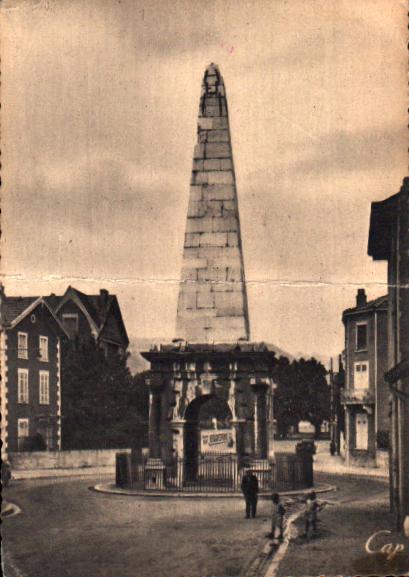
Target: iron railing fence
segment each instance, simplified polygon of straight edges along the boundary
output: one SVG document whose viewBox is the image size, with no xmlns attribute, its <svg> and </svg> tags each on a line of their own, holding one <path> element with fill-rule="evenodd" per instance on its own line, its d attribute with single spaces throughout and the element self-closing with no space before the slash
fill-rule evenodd
<svg viewBox="0 0 409 577">
<path fill-rule="evenodd" d="M 237 455 L 232 454 L 212 453 L 202 453 L 195 459 L 189 459 L 177 458 L 174 463 L 166 468 L 166 487 L 170 489 L 191 492 L 208 492 L 212 493 L 229 492 L 233 492 L 239 490 L 241 482 L 241 472 L 239 469 Z"/>
<path fill-rule="evenodd" d="M 223 493 L 240 492 L 244 471 L 236 454 L 226 453 L 203 453 L 194 458 L 175 458 L 172 463 L 159 467 L 157 474 L 149 467 L 147 458 L 123 453 L 117 454 L 116 481 L 118 486 L 149 490 L 151 489 L 198 493 Z M 302 456 L 291 454 L 277 454 L 275 465 L 270 465 L 267 460 L 261 460 L 253 461 L 250 468 L 258 480 L 260 493 L 268 493 L 276 491 L 289 491 L 312 486 L 313 482 L 312 456 Z"/>
</svg>

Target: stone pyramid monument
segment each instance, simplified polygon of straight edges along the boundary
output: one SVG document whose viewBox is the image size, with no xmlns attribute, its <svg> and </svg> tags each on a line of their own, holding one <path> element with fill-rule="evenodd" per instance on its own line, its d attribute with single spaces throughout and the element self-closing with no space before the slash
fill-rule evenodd
<svg viewBox="0 0 409 577">
<path fill-rule="evenodd" d="M 141 354 L 152 365 L 147 378 L 150 395 L 149 428 L 149 462 L 145 471 L 145 477 L 155 479 L 156 486 L 165 484 L 164 463 L 178 468 L 177 483 L 179 488 L 197 479 L 199 474 L 200 438 L 200 407 L 211 399 L 217 399 L 230 415 L 231 433 L 239 468 L 247 459 L 255 469 L 265 470 L 267 457 L 273 458 L 273 387 L 272 372 L 276 362 L 274 353 L 263 343 L 250 342 L 249 320 L 241 241 L 239 216 L 225 86 L 218 67 L 212 64 L 204 71 L 198 121 L 198 140 L 194 153 L 178 306 L 176 339 L 170 344 L 160 344 Z"/>
<path fill-rule="evenodd" d="M 203 79 L 198 119 L 198 139 L 194 153 L 180 287 L 177 315 L 176 336 L 192 343 L 234 342 L 240 339 L 249 340 L 250 334 L 238 206 L 225 85 L 218 67 L 213 63 L 206 68 Z"/>
</svg>

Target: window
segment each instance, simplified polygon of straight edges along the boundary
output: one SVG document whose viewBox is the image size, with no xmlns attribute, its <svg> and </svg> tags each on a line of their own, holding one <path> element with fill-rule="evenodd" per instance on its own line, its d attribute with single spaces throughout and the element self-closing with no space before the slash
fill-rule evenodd
<svg viewBox="0 0 409 577">
<path fill-rule="evenodd" d="M 28 369 L 18 369 L 18 404 L 27 404 L 29 401 L 29 397 L 28 374 Z"/>
<path fill-rule="evenodd" d="M 47 371 L 40 371 L 39 374 L 39 403 L 43 405 L 48 404 L 49 404 L 50 400 L 49 399 L 49 372 Z"/>
<path fill-rule="evenodd" d="M 17 424 L 18 448 L 20 450 L 24 450 L 25 448 L 26 441 L 29 436 L 29 419 L 26 418 L 22 418 L 17 420 Z"/>
<path fill-rule="evenodd" d="M 74 338 L 78 333 L 79 329 L 79 325 L 78 314 L 63 314 L 62 317 L 62 322 L 70 338 Z"/>
<path fill-rule="evenodd" d="M 28 357 L 28 333 L 18 332 L 18 358 L 23 359 L 27 359 Z"/>
<path fill-rule="evenodd" d="M 39 356 L 41 361 L 47 361 L 49 360 L 48 355 L 48 337 L 44 336 L 39 336 Z"/>
<path fill-rule="evenodd" d="M 356 350 L 367 350 L 368 345 L 367 340 L 367 324 L 365 323 L 360 323 L 356 324 Z"/>
<path fill-rule="evenodd" d="M 363 362 L 356 362 L 354 365 L 355 370 L 354 379 L 354 388 L 357 389 L 369 388 L 369 363 L 366 361 Z"/>
</svg>

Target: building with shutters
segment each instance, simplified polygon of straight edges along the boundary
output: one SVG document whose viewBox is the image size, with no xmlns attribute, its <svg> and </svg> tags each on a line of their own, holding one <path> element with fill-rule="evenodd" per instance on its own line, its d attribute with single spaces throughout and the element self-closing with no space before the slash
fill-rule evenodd
<svg viewBox="0 0 409 577">
<path fill-rule="evenodd" d="M 7 455 L 11 452 L 33 450 L 59 450 L 61 446 L 61 384 L 60 380 L 61 360 L 61 341 L 68 338 L 66 331 L 46 300 L 41 297 L 5 297 L 2 289 L 1 300 L 1 420 L 2 455 Z"/>
<path fill-rule="evenodd" d="M 372 203 L 368 248 L 368 254 L 375 260 L 386 261 L 388 265 L 388 371 L 385 376 L 391 392 L 390 495 L 392 508 L 395 513 L 397 528 L 401 530 L 404 525 L 409 535 L 409 178 L 405 177 L 400 192 L 379 202 Z"/>
<path fill-rule="evenodd" d="M 125 354 L 129 341 L 117 298 L 104 289 L 97 295 L 87 295 L 69 286 L 63 296 L 52 295 L 45 297 L 6 297 L 2 287 L 1 294 L 1 372 L 2 456 L 16 451 L 61 450 L 61 404 L 64 386 L 60 378 L 62 358 L 65 349 L 63 341 L 74 346 L 93 339 L 106 354 Z"/>
<path fill-rule="evenodd" d="M 345 384 L 341 398 L 345 411 L 345 457 L 348 465 L 377 466 L 377 449 L 386 448 L 389 429 L 389 389 L 384 378 L 387 367 L 387 322 L 388 300 L 387 295 L 368 302 L 364 289 L 358 289 L 355 307 L 345 310 L 342 318 L 345 329 Z"/>
</svg>

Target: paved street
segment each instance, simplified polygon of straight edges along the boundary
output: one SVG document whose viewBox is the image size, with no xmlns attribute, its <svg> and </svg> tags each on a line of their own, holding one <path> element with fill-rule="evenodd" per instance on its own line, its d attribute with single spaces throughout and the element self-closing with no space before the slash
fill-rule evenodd
<svg viewBox="0 0 409 577">
<path fill-rule="evenodd" d="M 153 577 L 220 577 L 237 576 L 263 545 L 264 536 L 269 529 L 269 502 L 259 501 L 259 518 L 247 521 L 243 517 L 243 502 L 236 499 L 146 499 L 97 493 L 89 490 L 88 486 L 109 479 L 67 479 L 16 481 L 5 493 L 5 498 L 17 504 L 23 510 L 19 515 L 5 519 L 3 526 L 4 548 L 6 555 L 6 577 Z M 298 538 L 291 544 L 279 569 L 278 575 L 335 574 L 356 574 L 362 560 L 364 542 L 373 531 L 388 527 L 387 484 L 383 479 L 333 477 L 319 475 L 319 482 L 334 482 L 340 490 L 319 497 L 332 503 L 321 514 L 322 521 L 318 538 L 309 542 Z"/>
<path fill-rule="evenodd" d="M 20 515 L 5 519 L 3 526 L 4 548 L 6 556 L 24 577 L 190 577 L 206 576 L 222 577 L 238 575 L 249 558 L 256 553 L 269 527 L 267 517 L 269 502 L 260 501 L 260 517 L 253 520 L 244 520 L 242 501 L 237 499 L 182 500 L 178 499 L 143 499 L 90 492 L 88 487 L 102 479 L 89 479 L 15 481 L 6 492 L 5 498 L 18 504 L 23 511 Z M 6 577 L 14 577 L 9 570 Z"/>
</svg>

